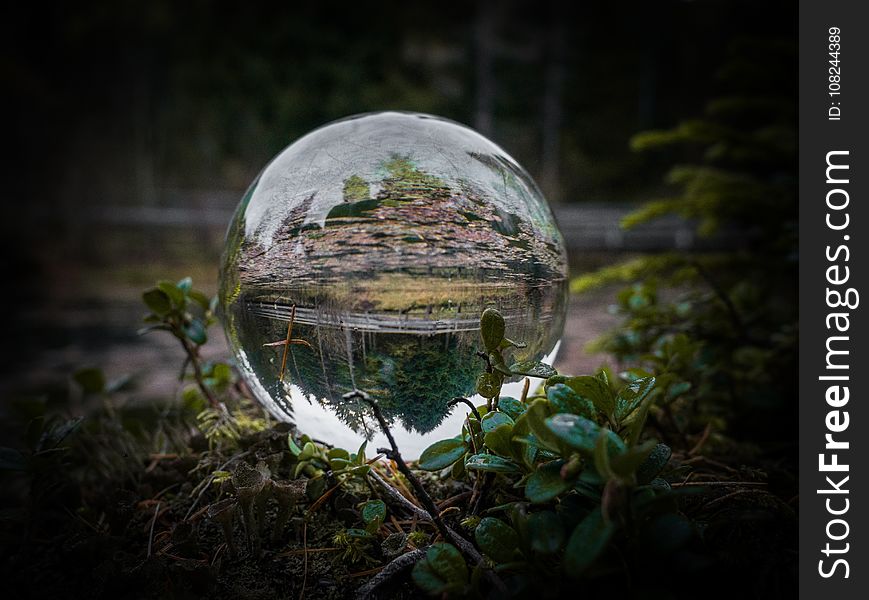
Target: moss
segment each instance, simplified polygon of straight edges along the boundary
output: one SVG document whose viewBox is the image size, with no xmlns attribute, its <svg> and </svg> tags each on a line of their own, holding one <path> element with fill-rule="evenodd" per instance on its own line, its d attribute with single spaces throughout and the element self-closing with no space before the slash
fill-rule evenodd
<svg viewBox="0 0 869 600">
<path fill-rule="evenodd" d="M 343 195 L 344 202 L 354 202 L 371 198 L 370 197 L 370 191 L 368 183 L 358 175 L 353 175 L 344 180 Z"/>
</svg>

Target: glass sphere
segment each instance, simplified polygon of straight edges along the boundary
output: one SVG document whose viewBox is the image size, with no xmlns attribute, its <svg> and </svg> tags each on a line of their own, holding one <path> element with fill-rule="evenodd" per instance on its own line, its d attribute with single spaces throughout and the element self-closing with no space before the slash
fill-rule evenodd
<svg viewBox="0 0 869 600">
<path fill-rule="evenodd" d="M 447 403 L 456 396 L 473 397 L 476 378 L 485 369 L 478 321 L 484 308 L 496 307 L 505 318 L 508 337 L 528 345 L 513 351 L 512 359 L 553 361 L 563 330 L 566 300 L 566 257 L 563 241 L 541 192 L 521 166 L 498 146 L 465 126 L 431 115 L 386 112 L 350 117 L 318 128 L 287 147 L 266 166 L 244 195 L 229 227 L 222 263 L 220 296 L 225 330 L 239 368 L 256 399 L 277 419 L 294 422 L 302 434 L 352 450 L 367 438 L 372 448 L 388 445 L 369 409 L 343 396 L 355 389 L 364 390 L 380 407 L 405 458 L 413 459 L 433 441 L 458 435 L 468 407 L 448 408 Z M 504 384 L 502 395 L 520 396 L 521 377 Z"/>
</svg>

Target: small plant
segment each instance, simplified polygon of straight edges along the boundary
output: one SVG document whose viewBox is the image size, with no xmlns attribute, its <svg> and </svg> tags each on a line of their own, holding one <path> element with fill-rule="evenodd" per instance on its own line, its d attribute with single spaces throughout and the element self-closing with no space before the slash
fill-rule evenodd
<svg viewBox="0 0 869 600">
<path fill-rule="evenodd" d="M 187 356 L 183 370 L 190 366 L 199 391 L 213 409 L 219 409 L 218 394 L 226 390 L 232 379 L 231 371 L 226 364 L 203 365 L 199 353 L 200 347 L 207 342 L 207 328 L 216 322 L 216 297 L 209 298 L 202 292 L 193 288 L 191 279 L 187 277 L 175 283 L 164 280 L 157 283 L 155 287 L 144 292 L 141 298 L 151 312 L 144 317 L 145 327 L 140 330 L 140 334 L 156 331 L 168 331 L 180 342 Z M 185 400 L 191 402 L 195 400 L 195 392 L 185 391 Z"/>
<path fill-rule="evenodd" d="M 548 365 L 539 363 L 503 368 L 502 350 L 519 344 L 505 338 L 503 319 L 497 311 L 488 308 L 481 320 L 481 335 L 489 362 L 482 393 L 489 401 L 471 411 L 459 436 L 434 443 L 422 453 L 418 464 L 422 470 L 450 472 L 454 478 L 469 478 L 472 473 L 493 474 L 510 487 L 524 489 L 525 500 L 513 500 L 498 506 L 497 511 L 508 514 L 508 522 L 494 516 L 468 516 L 461 524 L 472 529 L 476 543 L 499 572 L 511 572 L 526 579 L 542 572 L 577 578 L 598 559 L 618 532 L 635 537 L 661 498 L 670 493 L 669 483 L 657 477 L 671 456 L 668 446 L 641 437 L 648 410 L 656 394 L 655 377 L 632 378 L 615 392 L 604 370 L 594 376 L 570 377 L 556 374 Z M 457 553 L 442 545 L 416 567 L 413 579 L 428 592 L 463 594 L 469 578 L 457 566 L 438 571 L 438 565 L 451 563 Z M 542 393 L 522 400 L 498 396 L 504 378 L 520 374 L 544 379 Z"/>
</svg>

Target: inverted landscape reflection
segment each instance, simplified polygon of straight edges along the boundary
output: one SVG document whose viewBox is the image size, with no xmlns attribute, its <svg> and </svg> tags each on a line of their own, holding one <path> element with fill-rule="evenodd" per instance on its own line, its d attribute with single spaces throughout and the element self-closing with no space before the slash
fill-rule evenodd
<svg viewBox="0 0 869 600">
<path fill-rule="evenodd" d="M 563 242 L 545 200 L 526 172 L 496 145 L 462 125 L 425 115 L 379 112 L 337 122 L 314 131 L 287 148 L 267 166 L 245 194 L 229 229 L 221 273 L 221 301 L 226 332 L 239 367 L 254 395 L 276 418 L 295 422 L 303 433 L 349 446 L 380 435 L 369 411 L 342 396 L 355 389 L 364 390 L 379 404 L 404 452 L 411 458 L 465 416 L 462 409 L 451 415 L 446 403 L 455 396 L 472 396 L 476 378 L 485 365 L 475 354 L 480 347 L 479 316 L 486 307 L 495 307 L 504 315 L 510 337 L 529 344 L 513 353 L 516 360 L 553 360 L 563 328 L 566 297 L 566 261 Z M 502 393 L 518 395 L 519 382 L 507 383 Z M 285 351 L 288 331 L 296 341 Z"/>
</svg>

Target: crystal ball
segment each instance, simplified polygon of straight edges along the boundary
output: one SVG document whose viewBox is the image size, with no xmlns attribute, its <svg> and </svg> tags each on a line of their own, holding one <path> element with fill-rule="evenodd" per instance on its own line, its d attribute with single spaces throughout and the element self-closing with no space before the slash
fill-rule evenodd
<svg viewBox="0 0 869 600">
<path fill-rule="evenodd" d="M 367 439 L 373 449 L 387 443 L 369 407 L 347 393 L 361 389 L 377 402 L 405 458 L 411 459 L 436 440 L 457 436 L 468 409 L 463 403 L 449 408 L 449 400 L 460 396 L 483 402 L 474 392 L 476 378 L 487 366 L 480 356 L 479 317 L 488 306 L 498 309 L 504 317 L 508 337 L 528 345 L 513 351 L 513 360 L 553 361 L 562 335 L 566 308 L 567 261 L 563 241 L 546 200 L 527 172 L 500 147 L 469 128 L 449 120 L 425 114 L 385 112 L 350 117 L 318 128 L 285 148 L 260 173 L 243 196 L 228 229 L 220 275 L 220 297 L 224 328 L 238 368 L 255 397 L 276 419 L 295 423 L 300 433 L 351 450 Z M 501 394 L 518 397 L 522 389 L 521 377 L 504 384 Z"/>
</svg>

